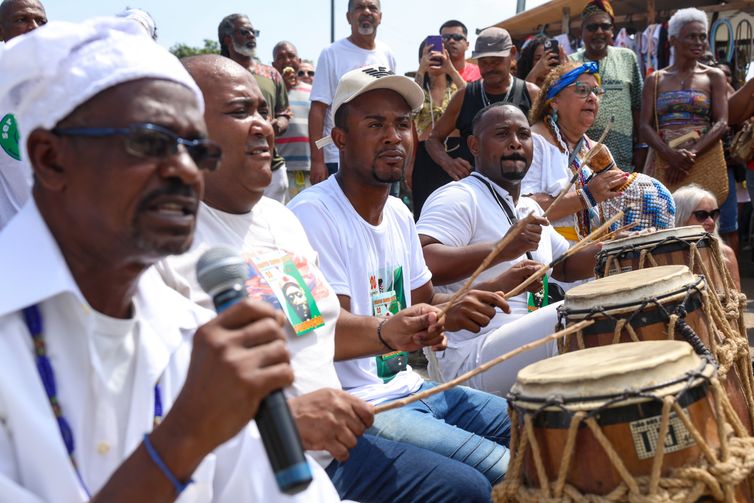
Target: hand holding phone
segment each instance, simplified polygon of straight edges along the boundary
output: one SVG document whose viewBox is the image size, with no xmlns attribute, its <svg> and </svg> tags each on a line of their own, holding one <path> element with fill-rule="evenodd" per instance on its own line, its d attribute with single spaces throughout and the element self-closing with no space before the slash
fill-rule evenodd
<svg viewBox="0 0 754 503">
<path fill-rule="evenodd" d="M 430 35 L 426 37 L 425 43 L 425 47 L 429 47 L 431 52 L 443 52 L 443 47 L 442 36 L 438 35 Z"/>
<path fill-rule="evenodd" d="M 560 63 L 559 44 L 558 40 L 554 39 L 547 39 L 543 44 L 544 49 L 545 53 L 552 53 L 556 55 L 558 63 Z"/>
</svg>

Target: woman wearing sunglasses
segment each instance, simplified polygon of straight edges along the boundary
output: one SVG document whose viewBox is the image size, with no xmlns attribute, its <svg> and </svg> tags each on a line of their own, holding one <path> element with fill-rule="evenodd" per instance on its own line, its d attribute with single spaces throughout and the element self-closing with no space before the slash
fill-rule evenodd
<svg viewBox="0 0 754 503">
<path fill-rule="evenodd" d="M 695 184 L 690 184 L 675 191 L 672 195 L 676 205 L 676 226 L 701 225 L 707 233 L 719 238 L 717 227 L 720 214 L 720 210 L 715 196 L 710 192 Z M 723 258 L 737 289 L 741 290 L 740 278 L 738 264 L 735 254 L 731 247 L 720 241 Z"/>
</svg>

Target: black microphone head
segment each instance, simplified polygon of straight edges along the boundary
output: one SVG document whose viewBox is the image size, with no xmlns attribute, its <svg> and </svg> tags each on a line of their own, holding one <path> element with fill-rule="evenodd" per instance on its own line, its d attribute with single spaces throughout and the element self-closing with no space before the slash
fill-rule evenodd
<svg viewBox="0 0 754 503">
<path fill-rule="evenodd" d="M 216 247 L 210 249 L 203 253 L 196 265 L 196 274 L 198 282 L 202 289 L 212 296 L 216 293 L 238 284 L 243 285 L 247 277 L 247 264 L 242 260 L 237 251 L 226 247 Z"/>
</svg>

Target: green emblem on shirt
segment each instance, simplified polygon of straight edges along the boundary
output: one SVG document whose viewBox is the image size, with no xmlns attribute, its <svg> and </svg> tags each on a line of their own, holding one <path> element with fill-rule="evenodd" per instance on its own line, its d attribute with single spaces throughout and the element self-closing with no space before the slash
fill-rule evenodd
<svg viewBox="0 0 754 503">
<path fill-rule="evenodd" d="M 0 122 L 0 145 L 7 155 L 15 159 L 20 161 L 19 140 L 19 135 L 16 120 L 12 114 L 6 114 Z"/>
</svg>

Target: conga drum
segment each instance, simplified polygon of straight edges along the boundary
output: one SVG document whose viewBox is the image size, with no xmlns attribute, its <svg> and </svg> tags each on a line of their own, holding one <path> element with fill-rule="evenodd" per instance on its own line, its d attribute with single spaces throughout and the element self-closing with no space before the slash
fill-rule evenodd
<svg viewBox="0 0 754 503">
<path fill-rule="evenodd" d="M 699 354 L 710 353 L 718 365 L 719 376 L 747 431 L 751 432 L 754 418 L 752 391 L 753 378 L 748 342 L 725 318 L 725 314 L 714 293 L 708 291 L 705 277 L 693 274 L 686 265 L 661 266 L 613 275 L 574 287 L 567 292 L 563 305 L 558 308 L 558 324 L 561 329 L 582 320 L 595 320 L 594 324 L 566 337 L 559 342 L 560 353 L 591 347 L 621 343 L 654 340 L 682 340 L 691 344 Z"/>
<path fill-rule="evenodd" d="M 512 427 L 511 458 L 505 480 L 493 489 L 493 501 L 603 501 L 607 502 L 716 500 L 723 501 L 751 501 L 750 480 L 753 469 L 749 451 L 754 445 L 754 440 L 741 424 L 717 378 L 715 366 L 710 357 L 699 357 L 689 344 L 679 341 L 649 341 L 598 347 L 561 355 L 529 365 L 520 371 L 508 397 Z M 719 470 L 722 465 L 730 469 L 723 476 Z"/>
<path fill-rule="evenodd" d="M 730 323 L 745 337 L 746 333 L 743 315 L 745 308 L 745 296 L 738 292 L 724 261 L 719 239 L 705 232 L 702 226 L 685 226 L 605 242 L 596 259 L 595 276 L 599 278 L 624 272 L 665 265 L 686 265 L 696 274 L 704 275 L 709 289 L 717 292 Z"/>
</svg>

